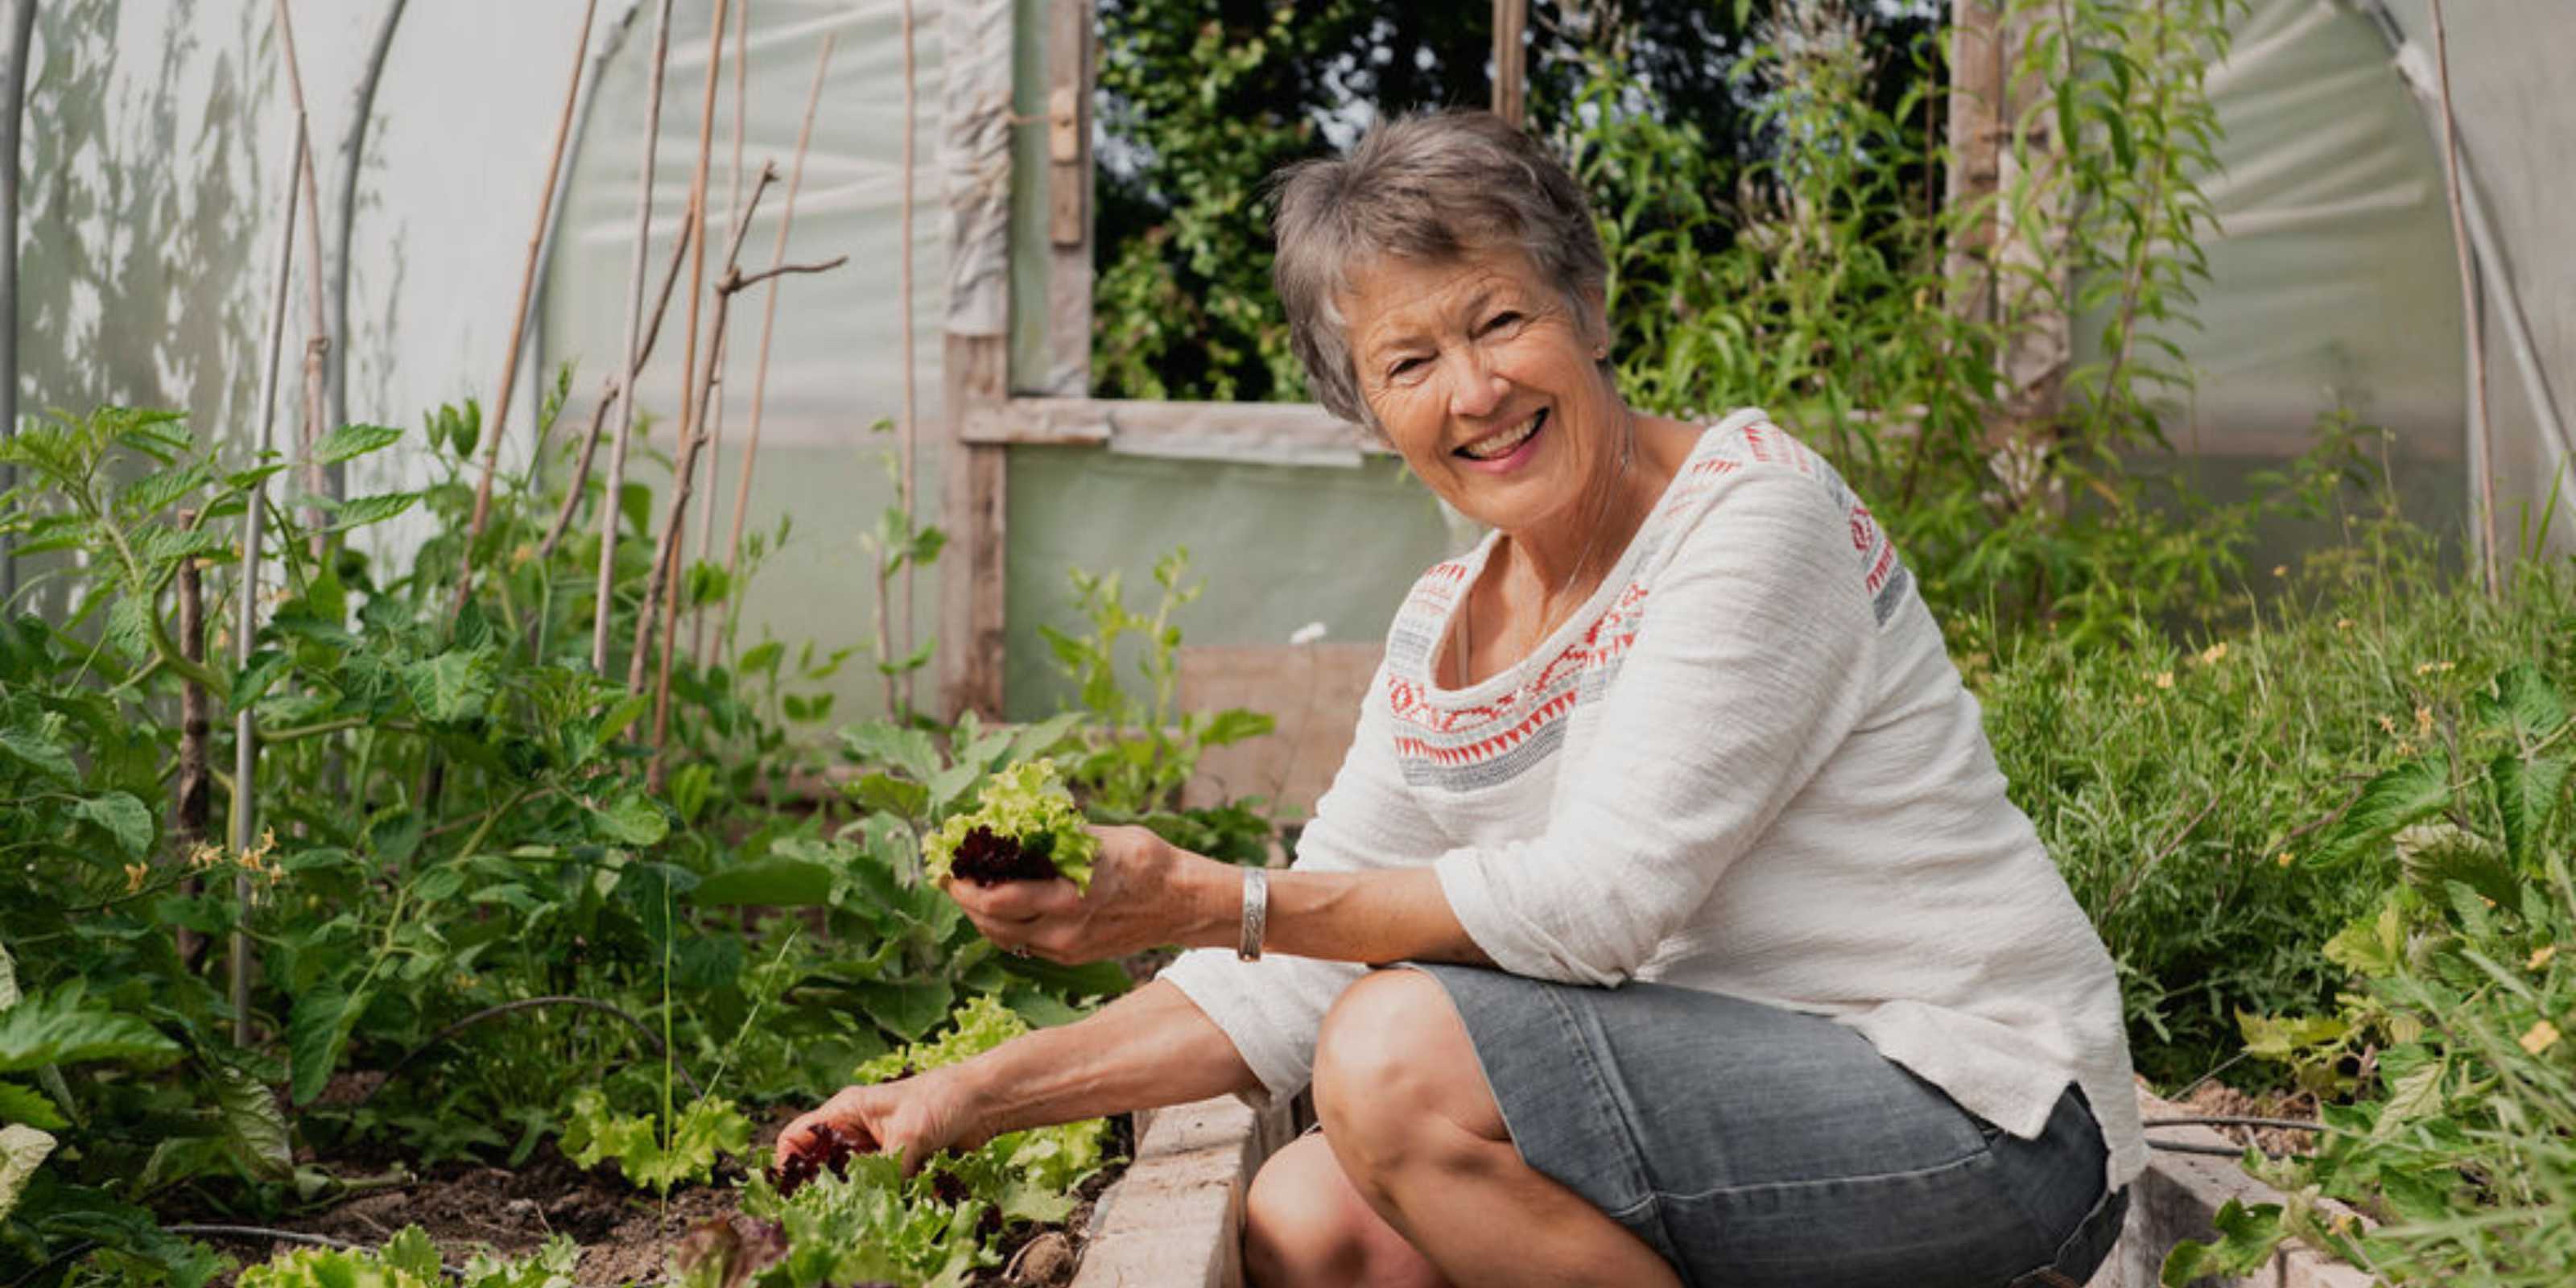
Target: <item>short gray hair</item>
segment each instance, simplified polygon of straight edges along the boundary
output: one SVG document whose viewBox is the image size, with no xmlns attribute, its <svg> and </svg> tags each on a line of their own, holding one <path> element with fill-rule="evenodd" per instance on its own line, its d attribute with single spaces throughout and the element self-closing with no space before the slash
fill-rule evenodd
<svg viewBox="0 0 2576 1288">
<path fill-rule="evenodd" d="M 1347 158 L 1307 160 L 1284 168 L 1272 178 L 1275 286 L 1286 310 L 1292 349 L 1303 364 L 1313 393 L 1327 411 L 1375 430 L 1376 424 L 1360 393 L 1344 317 L 1337 305 L 1354 266 L 1381 255 L 1441 263 L 1499 247 L 1514 248 L 1585 317 L 1605 287 L 1608 265 L 1581 186 L 1542 143 L 1487 111 L 1446 110 L 1397 118 L 1371 127 Z"/>
</svg>

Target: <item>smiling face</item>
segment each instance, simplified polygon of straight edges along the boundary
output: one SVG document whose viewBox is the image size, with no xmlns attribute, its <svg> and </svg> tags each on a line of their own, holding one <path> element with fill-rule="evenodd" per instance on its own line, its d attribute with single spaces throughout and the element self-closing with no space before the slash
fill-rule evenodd
<svg viewBox="0 0 2576 1288">
<path fill-rule="evenodd" d="M 1573 531 L 1593 518 L 1628 430 L 1627 413 L 1594 358 L 1607 333 L 1597 300 L 1578 306 L 1543 280 L 1517 250 L 1502 249 L 1442 262 L 1380 257 L 1358 268 L 1339 301 L 1361 396 L 1398 453 L 1428 486 L 1468 517 L 1516 536 Z"/>
</svg>

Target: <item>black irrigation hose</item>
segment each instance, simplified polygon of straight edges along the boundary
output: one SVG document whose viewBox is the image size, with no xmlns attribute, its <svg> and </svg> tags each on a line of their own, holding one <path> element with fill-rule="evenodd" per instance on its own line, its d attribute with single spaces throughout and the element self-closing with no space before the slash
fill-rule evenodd
<svg viewBox="0 0 2576 1288">
<path fill-rule="evenodd" d="M 182 1224 L 161 1227 L 168 1232 L 178 1234 L 269 1240 L 298 1243 L 344 1251 L 374 1251 L 366 1245 L 322 1235 L 267 1227 L 221 1224 Z M 443 1274 L 460 1279 L 465 1275 L 460 1268 L 441 1262 L 440 1269 Z"/>
<path fill-rule="evenodd" d="M 573 1006 L 600 1011 L 622 1020 L 644 1037 L 658 1058 L 666 1053 L 663 1043 L 650 1027 L 629 1012 L 603 1001 L 579 996 L 557 995 L 517 1000 L 486 1008 L 449 1025 L 401 1058 L 386 1072 L 386 1076 L 356 1102 L 358 1108 L 366 1105 L 421 1055 L 465 1029 L 484 1020 L 521 1010 L 554 1005 Z M 706 1093 L 676 1056 L 670 1058 L 671 1065 L 688 1084 L 694 1096 L 702 1100 Z"/>
<path fill-rule="evenodd" d="M 2229 1126 L 2314 1131 L 2331 1130 L 2326 1125 L 2316 1121 L 2253 1116 L 2209 1115 L 2154 1118 L 2143 1120 L 2142 1127 L 2150 1128 L 2184 1126 Z"/>
<path fill-rule="evenodd" d="M 2174 1153 L 2231 1158 L 2241 1158 L 2246 1150 L 2239 1148 L 2152 1140 L 2147 1143 L 2152 1150 Z M 2257 1151 L 2264 1153 L 2267 1158 L 2277 1158 L 2285 1156 L 2266 1151 Z"/>
</svg>

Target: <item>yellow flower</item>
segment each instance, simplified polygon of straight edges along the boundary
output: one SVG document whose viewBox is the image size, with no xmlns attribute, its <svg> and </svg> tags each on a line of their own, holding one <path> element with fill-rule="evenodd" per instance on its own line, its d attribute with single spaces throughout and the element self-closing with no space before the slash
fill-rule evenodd
<svg viewBox="0 0 2576 1288">
<path fill-rule="evenodd" d="M 2556 953 L 2557 948 L 2554 944 L 2540 947 L 2532 953 L 2527 964 L 2527 970 L 2537 971 L 2546 966 Z"/>
<path fill-rule="evenodd" d="M 2349 618 L 2339 618 L 2335 624 L 2337 631 L 2347 631 L 2353 629 L 2355 624 L 2353 620 Z"/>
<path fill-rule="evenodd" d="M 2156 674 L 2155 681 L 2156 687 L 2161 690 L 2168 690 L 2172 688 L 2174 683 L 2174 676 L 2170 670 Z"/>
<path fill-rule="evenodd" d="M 2421 663 L 2417 665 L 2414 672 L 2416 676 L 2420 677 L 2430 674 L 2448 672 L 2455 669 L 2455 662 L 2438 660 Z"/>
<path fill-rule="evenodd" d="M 2133 706 L 2143 707 L 2148 703 L 2148 697 L 2144 694 L 2138 694 L 2133 696 Z"/>
<path fill-rule="evenodd" d="M 2537 1056 L 2558 1042 L 2562 1035 L 2555 1025 L 2546 1020 L 2539 1020 L 2519 1040 L 2519 1044 L 2527 1053 Z"/>
<path fill-rule="evenodd" d="M 192 869 L 201 871 L 218 866 L 225 862 L 224 847 L 210 843 L 200 841 L 190 852 L 186 860 L 187 865 Z"/>
<path fill-rule="evenodd" d="M 2286 868 L 2293 864 L 2295 856 L 2292 851 L 2284 850 L 2277 855 L 2275 860 L 2278 866 Z"/>
<path fill-rule="evenodd" d="M 2383 714 L 2377 717 L 2379 726 L 2385 734 L 2393 737 L 2397 735 L 2398 729 L 2393 717 Z"/>
<path fill-rule="evenodd" d="M 128 894 L 140 893 L 149 873 L 149 866 L 141 863 L 125 864 L 123 869 L 128 881 Z"/>
<path fill-rule="evenodd" d="M 2278 578 L 2285 578 L 2288 573 L 2287 565 L 2276 565 L 2272 571 L 2272 575 Z"/>
<path fill-rule="evenodd" d="M 2202 665 L 2212 665 L 2223 659 L 2228 651 L 2228 645 L 2222 641 L 2212 645 L 2198 655 L 2198 662 Z"/>
<path fill-rule="evenodd" d="M 2434 714 L 2429 706 L 2419 705 L 2415 712 L 2416 734 L 2417 739 L 2426 739 L 2430 737 L 2434 724 Z"/>
</svg>

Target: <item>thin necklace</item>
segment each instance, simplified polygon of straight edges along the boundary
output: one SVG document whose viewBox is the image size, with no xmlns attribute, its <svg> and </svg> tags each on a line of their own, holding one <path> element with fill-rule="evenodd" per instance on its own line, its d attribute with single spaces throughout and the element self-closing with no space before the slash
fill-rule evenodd
<svg viewBox="0 0 2576 1288">
<path fill-rule="evenodd" d="M 1635 416 L 1632 410 L 1626 415 L 1626 432 L 1616 470 L 1595 515 L 1579 557 L 1555 593 L 1542 601 L 1541 629 L 1537 630 L 1532 647 L 1511 667 L 1512 689 L 1517 692 L 1524 684 L 1528 663 L 1560 623 L 1556 610 L 1551 606 L 1578 582 L 1595 549 L 1620 480 L 1624 480 L 1633 460 L 1636 432 Z M 1467 599 L 1462 601 L 1455 616 L 1459 661 L 1460 689 L 1473 685 L 1471 610 L 1472 584 Z"/>
</svg>

